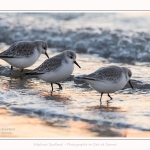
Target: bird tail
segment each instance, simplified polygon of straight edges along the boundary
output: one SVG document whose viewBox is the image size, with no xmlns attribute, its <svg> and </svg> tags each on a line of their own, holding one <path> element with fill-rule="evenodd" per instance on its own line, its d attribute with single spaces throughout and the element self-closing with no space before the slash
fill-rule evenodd
<svg viewBox="0 0 150 150">
<path fill-rule="evenodd" d="M 83 80 L 87 77 L 86 76 L 84 73 L 83 75 L 80 75 L 74 76 L 75 81 L 76 80 Z"/>
<path fill-rule="evenodd" d="M 40 75 L 44 73 L 31 72 L 29 72 L 27 73 L 23 74 L 27 76 L 32 75 Z"/>
<path fill-rule="evenodd" d="M 13 58 L 13 56 L 1 55 L 0 54 L 0 58 Z"/>
<path fill-rule="evenodd" d="M 80 75 L 74 76 L 75 81 L 76 80 L 96 80 L 94 78 L 90 77 L 86 76 L 88 75 L 82 74 L 84 75 Z"/>
</svg>

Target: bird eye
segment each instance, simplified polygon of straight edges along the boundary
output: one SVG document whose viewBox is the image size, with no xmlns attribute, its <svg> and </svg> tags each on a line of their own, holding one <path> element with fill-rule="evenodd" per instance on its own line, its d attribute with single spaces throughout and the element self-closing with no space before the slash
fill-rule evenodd
<svg viewBox="0 0 150 150">
<path fill-rule="evenodd" d="M 131 77 L 131 73 L 130 72 L 128 73 L 129 77 Z"/>
<path fill-rule="evenodd" d="M 43 46 L 43 49 L 46 50 L 46 46 Z"/>
<path fill-rule="evenodd" d="M 74 57 L 70 56 L 71 59 L 74 59 L 72 58 Z"/>
</svg>

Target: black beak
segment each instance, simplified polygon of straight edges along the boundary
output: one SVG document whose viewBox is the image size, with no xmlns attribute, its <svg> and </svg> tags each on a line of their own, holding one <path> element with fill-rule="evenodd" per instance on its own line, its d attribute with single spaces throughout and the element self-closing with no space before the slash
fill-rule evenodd
<svg viewBox="0 0 150 150">
<path fill-rule="evenodd" d="M 74 63 L 80 68 L 81 68 L 77 62 L 75 60 Z"/>
<path fill-rule="evenodd" d="M 49 59 L 49 57 L 47 53 L 46 51 L 45 54 Z"/>
<path fill-rule="evenodd" d="M 133 86 L 130 80 L 128 81 L 132 89 L 133 89 Z"/>
</svg>

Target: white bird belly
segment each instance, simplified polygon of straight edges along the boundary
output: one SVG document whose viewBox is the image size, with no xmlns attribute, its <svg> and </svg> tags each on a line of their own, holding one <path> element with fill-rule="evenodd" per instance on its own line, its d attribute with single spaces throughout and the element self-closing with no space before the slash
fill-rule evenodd
<svg viewBox="0 0 150 150">
<path fill-rule="evenodd" d="M 63 63 L 59 68 L 53 71 L 51 71 L 41 75 L 39 75 L 39 78 L 45 81 L 53 83 L 59 82 L 64 80 L 68 78 L 72 73 L 74 69 L 74 64 L 72 63 Z"/>
<path fill-rule="evenodd" d="M 114 93 L 116 91 L 120 90 L 127 84 L 127 80 L 125 76 L 124 75 L 120 78 L 121 79 L 116 82 L 104 81 L 105 82 L 99 81 L 89 80 L 86 82 L 90 84 L 92 88 L 101 93 Z"/>
<path fill-rule="evenodd" d="M 34 54 L 32 54 L 32 55 L 28 57 L 16 58 L 6 58 L 2 60 L 4 60 L 14 67 L 19 68 L 25 68 L 29 67 L 35 63 L 38 59 L 40 55 L 36 49 L 34 52 Z"/>
</svg>

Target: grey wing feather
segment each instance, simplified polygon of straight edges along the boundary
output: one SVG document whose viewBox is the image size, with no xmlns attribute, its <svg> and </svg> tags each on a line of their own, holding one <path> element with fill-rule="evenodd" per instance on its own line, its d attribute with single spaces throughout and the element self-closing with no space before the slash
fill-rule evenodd
<svg viewBox="0 0 150 150">
<path fill-rule="evenodd" d="M 123 72 L 122 68 L 115 66 L 108 66 L 110 67 L 105 67 L 101 68 L 94 72 L 84 77 L 87 79 L 92 80 L 100 80 L 102 81 L 107 80 L 112 81 L 112 80 L 114 81 L 121 77 L 121 76 Z"/>
<path fill-rule="evenodd" d="M 50 58 L 44 61 L 40 66 L 33 70 L 34 71 L 29 72 L 29 74 L 42 74 L 46 72 L 49 72 L 56 69 L 61 65 L 62 61 L 62 57 L 61 57 L 57 55 L 57 56 Z"/>
<path fill-rule="evenodd" d="M 0 57 L 13 58 L 18 57 L 22 57 L 26 56 L 27 57 L 31 55 L 32 53 L 33 55 L 34 49 L 37 47 L 32 43 L 34 42 L 17 42 L 13 43 L 10 47 L 10 48 L 5 51 L 1 53 L 0 52 Z"/>
</svg>

